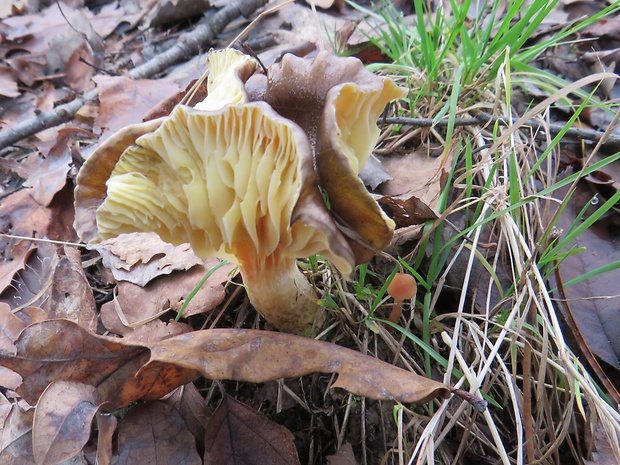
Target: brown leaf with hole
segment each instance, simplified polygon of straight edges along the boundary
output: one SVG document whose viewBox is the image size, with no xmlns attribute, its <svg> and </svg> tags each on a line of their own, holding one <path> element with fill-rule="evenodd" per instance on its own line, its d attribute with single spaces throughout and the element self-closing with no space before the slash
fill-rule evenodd
<svg viewBox="0 0 620 465">
<path fill-rule="evenodd" d="M 204 464 L 209 465 L 233 465 L 240 463 L 247 465 L 294 465 L 300 463 L 294 443 L 294 437 L 292 433 L 255 410 L 239 402 L 228 396 L 224 396 L 223 400 L 207 425 L 205 436 L 205 451 Z"/>
<path fill-rule="evenodd" d="M 208 379 L 245 381 L 259 383 L 289 377 L 298 377 L 314 372 L 335 373 L 339 375 L 333 386 L 343 388 L 354 394 L 379 400 L 393 400 L 409 403 L 423 403 L 435 398 L 447 398 L 450 394 L 450 388 L 443 384 L 420 376 L 361 353 L 326 342 L 289 334 L 258 330 L 213 329 L 193 332 L 151 344 L 151 362 L 169 363 L 197 371 Z"/>
<path fill-rule="evenodd" d="M 58 381 L 50 384 L 43 393 L 36 406 L 33 423 L 32 440 L 35 463 L 43 465 L 54 465 L 59 464 L 77 455 L 82 449 L 90 437 L 92 421 L 97 413 L 99 406 L 95 388 L 91 386 L 76 382 Z"/>
<path fill-rule="evenodd" d="M 118 457 L 114 464 L 119 465 L 140 465 L 144 464 L 157 465 L 182 464 L 187 465 L 200 465 L 202 461 L 197 451 L 194 438 L 188 430 L 181 416 L 173 407 L 162 402 L 152 402 L 134 407 L 125 415 L 119 423 L 118 442 Z"/>
</svg>

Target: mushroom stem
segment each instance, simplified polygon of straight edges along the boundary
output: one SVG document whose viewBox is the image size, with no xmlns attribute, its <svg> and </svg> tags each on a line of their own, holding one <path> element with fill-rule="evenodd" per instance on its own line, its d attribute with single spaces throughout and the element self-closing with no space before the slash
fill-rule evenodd
<svg viewBox="0 0 620 465">
<path fill-rule="evenodd" d="M 403 299 L 395 299 L 394 302 L 391 312 L 388 318 L 389 321 L 396 324 L 399 320 L 402 315 L 402 311 Z"/>
<path fill-rule="evenodd" d="M 240 270 L 250 302 L 263 317 L 278 330 L 308 336 L 312 336 L 316 328 L 320 328 L 322 319 L 322 309 L 318 302 L 315 290 L 302 273 L 293 259 L 287 259 L 279 262 L 277 266 L 269 267 L 269 269 L 256 269 L 240 266 Z"/>
</svg>

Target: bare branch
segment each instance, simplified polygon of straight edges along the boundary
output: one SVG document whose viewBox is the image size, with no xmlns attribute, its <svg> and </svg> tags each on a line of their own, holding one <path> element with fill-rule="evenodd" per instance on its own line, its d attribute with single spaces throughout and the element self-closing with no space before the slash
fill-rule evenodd
<svg viewBox="0 0 620 465">
<path fill-rule="evenodd" d="M 388 118 L 381 118 L 379 122 L 386 124 L 398 124 L 409 125 L 419 127 L 444 127 L 448 125 L 449 119 L 445 118 L 435 122 L 430 118 L 386 117 Z M 463 118 L 456 118 L 454 122 L 455 126 L 471 126 L 497 122 L 505 126 L 509 124 L 507 118 L 495 116 L 484 112 L 479 112 L 475 117 Z M 564 137 L 568 138 L 593 142 L 597 142 L 606 134 L 602 131 L 573 128 L 572 127 L 565 131 Z M 541 136 L 545 135 L 548 129 L 551 136 L 555 136 L 565 129 L 565 124 L 557 123 L 544 124 L 539 121 L 533 120 L 528 120 L 521 126 L 539 131 Z M 620 147 L 620 136 L 615 135 L 611 135 L 603 142 L 603 146 L 615 148 Z"/>
<path fill-rule="evenodd" d="M 174 46 L 145 63 L 128 72 L 127 76 L 135 79 L 152 77 L 171 66 L 189 59 L 208 47 L 229 23 L 240 16 L 247 17 L 259 8 L 265 5 L 268 0 L 236 0 L 220 10 L 205 24 L 199 25 L 193 30 L 182 35 Z M 85 104 L 98 96 L 98 91 L 94 89 L 66 104 L 61 105 L 48 112 L 41 113 L 36 117 L 0 132 L 0 150 L 18 142 L 43 130 L 72 120 L 76 112 Z"/>
</svg>

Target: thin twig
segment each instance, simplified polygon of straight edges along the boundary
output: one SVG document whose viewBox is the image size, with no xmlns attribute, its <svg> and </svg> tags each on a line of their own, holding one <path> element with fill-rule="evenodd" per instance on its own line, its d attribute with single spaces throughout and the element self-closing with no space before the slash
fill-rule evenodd
<svg viewBox="0 0 620 465">
<path fill-rule="evenodd" d="M 247 17 L 259 8 L 265 5 L 268 0 L 237 0 L 220 10 L 205 24 L 198 25 L 193 31 L 181 35 L 174 46 L 145 63 L 129 71 L 127 76 L 134 79 L 149 78 L 154 76 L 173 65 L 189 59 L 208 47 L 229 23 L 240 16 Z M 72 120 L 77 111 L 86 103 L 98 97 L 97 89 L 93 89 L 70 102 L 59 106 L 48 112 L 41 113 L 36 117 L 0 132 L 0 150 L 12 145 L 25 138 L 36 134 L 41 131 Z"/>
<path fill-rule="evenodd" d="M 409 125 L 419 127 L 444 127 L 448 125 L 449 119 L 447 118 L 441 119 L 435 122 L 432 118 L 386 117 L 388 118 L 381 118 L 380 123 Z M 508 127 L 508 118 L 496 116 L 483 112 L 479 112 L 475 117 L 463 118 L 455 118 L 455 126 L 471 126 L 492 123 L 498 123 Z M 597 142 L 604 136 L 604 131 L 592 130 L 571 127 L 567 129 L 564 137 L 568 138 Z M 565 124 L 557 123 L 544 124 L 539 121 L 533 120 L 527 120 L 522 126 L 538 131 L 542 131 L 541 135 L 548 131 L 553 137 L 565 129 Z M 614 135 L 610 135 L 603 145 L 607 147 L 620 147 L 620 136 Z"/>
</svg>

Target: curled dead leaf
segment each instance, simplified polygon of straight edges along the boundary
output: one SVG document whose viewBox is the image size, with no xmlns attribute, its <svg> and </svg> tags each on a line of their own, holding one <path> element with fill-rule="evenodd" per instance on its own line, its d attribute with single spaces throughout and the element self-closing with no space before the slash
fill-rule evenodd
<svg viewBox="0 0 620 465">
<path fill-rule="evenodd" d="M 448 398 L 451 392 L 449 386 L 420 376 L 361 353 L 326 342 L 288 334 L 257 330 L 213 329 L 189 333 L 150 345 L 151 351 L 151 363 L 155 362 L 175 364 L 199 372 L 207 378 L 221 380 L 226 379 L 259 383 L 289 377 L 298 377 L 314 372 L 337 373 L 338 377 L 333 387 L 339 387 L 358 395 L 380 400 L 393 400 L 409 403 L 423 403 L 435 398 Z"/>
</svg>

